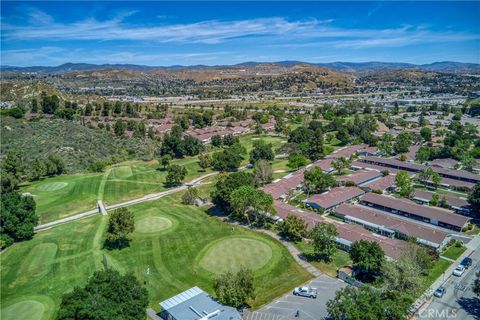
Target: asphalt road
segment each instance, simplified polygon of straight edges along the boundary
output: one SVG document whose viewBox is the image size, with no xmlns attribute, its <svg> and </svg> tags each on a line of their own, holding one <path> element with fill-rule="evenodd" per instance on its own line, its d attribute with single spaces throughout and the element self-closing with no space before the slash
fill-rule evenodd
<svg viewBox="0 0 480 320">
<path fill-rule="evenodd" d="M 422 309 L 415 319 L 444 319 L 467 320 L 480 320 L 480 298 L 476 297 L 472 290 L 472 285 L 475 278 L 475 274 L 480 271 L 480 250 L 475 250 L 471 256 L 473 263 L 471 267 L 460 277 L 444 275 L 446 280 L 444 286 L 447 290 L 445 294 L 442 298 L 433 297 L 430 304 Z"/>
<path fill-rule="evenodd" d="M 248 320 L 294 320 L 298 319 L 307 320 L 316 320 L 323 319 L 328 315 L 327 312 L 326 305 L 327 301 L 335 297 L 335 292 L 343 287 L 347 286 L 347 284 L 337 279 L 335 279 L 325 275 L 321 275 L 310 282 L 307 286 L 318 289 L 318 295 L 316 299 L 309 298 L 305 297 L 295 296 L 290 292 L 287 294 L 245 317 Z M 298 310 L 299 316 L 295 317 L 297 311 Z"/>
</svg>

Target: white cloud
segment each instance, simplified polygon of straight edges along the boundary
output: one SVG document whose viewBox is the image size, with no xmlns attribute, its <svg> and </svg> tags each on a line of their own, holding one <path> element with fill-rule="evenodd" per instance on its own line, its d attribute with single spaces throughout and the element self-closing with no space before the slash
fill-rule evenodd
<svg viewBox="0 0 480 320">
<path fill-rule="evenodd" d="M 214 62 L 224 56 L 231 54 L 231 52 L 225 51 L 204 52 L 184 53 L 180 52 L 176 53 L 147 53 L 127 51 L 76 49 L 72 50 L 58 47 L 42 47 L 38 48 L 7 50 L 1 50 L 2 64 L 6 65 L 25 66 L 30 66 L 32 61 L 41 61 L 41 65 L 58 65 L 66 62 L 89 63 L 94 63 L 127 64 L 131 63 L 151 65 L 169 65 L 176 64 L 179 60 L 186 64 L 195 63 L 208 63 L 215 64 Z"/>
</svg>

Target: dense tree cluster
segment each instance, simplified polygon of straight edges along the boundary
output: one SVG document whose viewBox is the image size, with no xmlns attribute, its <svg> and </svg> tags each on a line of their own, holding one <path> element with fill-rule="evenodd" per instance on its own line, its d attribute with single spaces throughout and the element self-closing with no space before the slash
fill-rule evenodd
<svg viewBox="0 0 480 320">
<path fill-rule="evenodd" d="M 215 170 L 220 171 L 232 171 L 237 169 L 240 167 L 241 163 L 244 159 L 244 155 L 246 154 L 246 150 L 240 143 L 236 143 L 220 151 L 215 152 L 212 156 L 212 166 Z"/>
<path fill-rule="evenodd" d="M 261 160 L 271 161 L 274 160 L 274 153 L 272 149 L 272 144 L 267 143 L 262 140 L 256 140 L 253 144 L 253 148 L 251 152 L 250 153 L 250 163 L 254 164 L 256 161 Z"/>
<path fill-rule="evenodd" d="M 35 213 L 36 205 L 33 197 L 29 195 L 20 195 L 17 191 L 1 192 L 1 204 L 0 227 L 0 248 L 6 248 L 14 242 L 30 239 L 34 236 L 34 228 L 38 222 L 38 218 Z"/>
<path fill-rule="evenodd" d="M 321 168 L 315 167 L 311 169 L 304 172 L 304 187 L 308 194 L 313 193 L 321 193 L 328 190 L 329 188 L 333 187 L 336 183 L 335 177 L 327 173 L 323 172 Z"/>
<path fill-rule="evenodd" d="M 254 174 L 248 173 L 242 171 L 220 176 L 215 184 L 214 189 L 211 194 L 212 202 L 221 209 L 227 213 L 232 212 L 231 197 L 232 192 L 242 186 L 249 186 L 256 187 L 256 180 Z"/>
<path fill-rule="evenodd" d="M 188 173 L 187 169 L 183 166 L 175 164 L 171 164 L 168 168 L 166 179 L 166 184 L 171 185 L 177 185 L 181 184 L 182 180 L 184 180 Z"/>
<path fill-rule="evenodd" d="M 302 126 L 290 132 L 288 139 L 288 142 L 294 144 L 298 149 L 300 153 L 311 160 L 316 160 L 324 157 L 326 152 L 325 151 L 324 145 L 323 128 L 320 122 L 312 121 L 308 127 L 304 127 Z"/>
<path fill-rule="evenodd" d="M 117 319 L 136 320 L 145 318 L 145 309 L 148 305 L 148 292 L 138 281 L 132 273 L 121 275 L 118 271 L 111 269 L 107 269 L 104 271 L 98 271 L 94 273 L 83 288 L 79 287 L 75 287 L 72 292 L 67 293 L 63 295 L 57 317 L 58 320 L 81 320 L 85 319 L 96 320 Z"/>
<path fill-rule="evenodd" d="M 249 269 L 242 267 L 238 272 L 234 273 L 229 271 L 218 276 L 215 280 L 213 286 L 218 300 L 223 304 L 238 308 L 244 306 L 248 306 L 248 302 L 250 299 L 254 299 L 255 295 L 253 272 Z"/>
<path fill-rule="evenodd" d="M 250 224 L 254 221 L 261 225 L 265 222 L 266 214 L 271 214 L 276 212 L 273 206 L 273 200 L 272 196 L 250 185 L 245 185 L 237 188 L 238 189 L 233 190 L 230 196 L 230 206 L 232 210 L 229 217 L 239 220 L 246 220 Z"/>
<path fill-rule="evenodd" d="M 201 141 L 193 137 L 187 136 L 182 137 L 182 132 L 180 126 L 174 126 L 171 132 L 164 135 L 160 152 L 161 155 L 165 155 L 168 154 L 173 157 L 177 158 L 181 158 L 185 156 L 194 156 L 204 151 L 204 146 Z"/>
</svg>

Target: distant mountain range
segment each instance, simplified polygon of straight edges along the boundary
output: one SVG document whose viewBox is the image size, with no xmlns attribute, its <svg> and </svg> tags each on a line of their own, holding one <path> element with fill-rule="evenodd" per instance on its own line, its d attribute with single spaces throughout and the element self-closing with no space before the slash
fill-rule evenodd
<svg viewBox="0 0 480 320">
<path fill-rule="evenodd" d="M 291 67 L 297 65 L 307 65 L 324 67 L 338 71 L 351 73 L 375 71 L 402 70 L 419 70 L 441 72 L 466 73 L 480 73 L 480 64 L 446 61 L 420 65 L 405 63 L 375 62 L 360 62 L 362 63 L 350 62 L 312 63 L 297 61 L 261 62 L 251 61 L 233 65 L 226 65 L 210 66 L 202 65 L 184 66 L 180 65 L 168 66 L 152 66 L 129 64 L 98 64 L 76 63 L 67 63 L 57 66 L 40 66 L 20 67 L 4 65 L 0 67 L 0 71 L 5 72 L 26 73 L 31 72 L 49 74 L 59 74 L 77 71 L 89 71 L 110 69 L 113 70 L 124 70 L 147 71 L 155 69 L 173 70 L 186 69 L 219 68 L 246 67 L 255 67 L 261 65 L 278 65 L 286 67 Z"/>
</svg>

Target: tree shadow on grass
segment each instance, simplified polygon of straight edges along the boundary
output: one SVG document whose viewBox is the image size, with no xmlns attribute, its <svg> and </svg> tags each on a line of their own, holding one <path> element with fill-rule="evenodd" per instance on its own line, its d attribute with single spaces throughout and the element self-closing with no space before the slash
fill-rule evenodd
<svg viewBox="0 0 480 320">
<path fill-rule="evenodd" d="M 480 299 L 476 297 L 470 298 L 460 297 L 457 301 L 460 306 L 475 319 L 479 320 L 480 318 Z"/>
<path fill-rule="evenodd" d="M 124 239 L 120 240 L 117 240 L 113 241 L 109 240 L 105 240 L 104 244 L 103 245 L 103 249 L 112 250 L 121 250 L 130 246 L 130 239 Z"/>
</svg>

